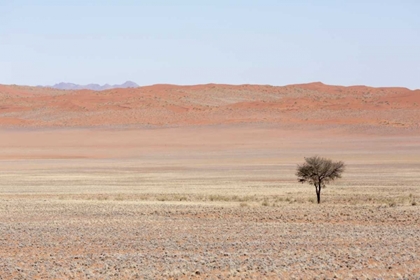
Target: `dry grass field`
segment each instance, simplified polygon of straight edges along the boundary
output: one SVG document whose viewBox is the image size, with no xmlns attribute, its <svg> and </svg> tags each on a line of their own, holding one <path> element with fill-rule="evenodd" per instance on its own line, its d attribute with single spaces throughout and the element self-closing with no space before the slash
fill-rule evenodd
<svg viewBox="0 0 420 280">
<path fill-rule="evenodd" d="M 396 130 L 379 133 L 355 128 L 285 127 L 270 125 L 220 125 L 192 127 L 125 129 L 2 129 L 0 133 L 0 279 L 290 279 L 420 279 L 420 135 L 415 131 Z M 316 204 L 314 186 L 298 184 L 294 175 L 297 163 L 314 154 L 345 161 L 348 166 L 343 178 L 323 190 L 321 206 Z"/>
</svg>

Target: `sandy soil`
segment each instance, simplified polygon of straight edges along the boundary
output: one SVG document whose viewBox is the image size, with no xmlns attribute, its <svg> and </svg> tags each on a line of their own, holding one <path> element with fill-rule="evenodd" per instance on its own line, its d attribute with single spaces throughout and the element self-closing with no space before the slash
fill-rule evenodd
<svg viewBox="0 0 420 280">
<path fill-rule="evenodd" d="M 419 278 L 420 187 L 420 136 L 408 135 L 342 134 L 347 128 L 327 129 L 311 127 L 305 130 L 259 125 L 225 125 L 212 126 L 142 129 L 3 129 L 0 133 L 0 249 L 0 275 L 5 279 L 120 278 L 222 278 L 311 278 L 315 277 L 409 279 Z M 298 184 L 294 176 L 295 167 L 306 155 L 318 154 L 346 161 L 348 167 L 344 178 L 324 190 L 321 205 L 316 205 L 313 187 Z"/>
<path fill-rule="evenodd" d="M 187 87 L 161 86 L 101 92 L 80 91 L 76 92 L 0 85 L 0 279 L 202 279 L 325 279 L 420 279 L 420 167 L 419 92 L 405 89 L 375 89 L 363 87 L 330 87 L 319 83 L 284 87 L 208 85 Z M 322 191 L 322 205 L 315 204 L 315 192 L 312 186 L 298 184 L 294 175 L 297 164 L 310 155 L 319 155 L 346 162 L 347 168 L 343 178 Z"/>
</svg>

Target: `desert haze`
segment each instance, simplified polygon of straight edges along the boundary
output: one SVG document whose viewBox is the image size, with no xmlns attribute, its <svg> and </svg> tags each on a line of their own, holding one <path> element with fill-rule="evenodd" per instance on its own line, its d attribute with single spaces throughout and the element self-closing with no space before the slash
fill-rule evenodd
<svg viewBox="0 0 420 280">
<path fill-rule="evenodd" d="M 20 86 L 0 85 L 0 279 L 228 279 L 333 279 L 420 279 L 420 91 L 402 88 L 343 87 L 312 83 L 279 87 L 264 85 L 225 85 L 213 84 L 189 86 L 162 85 L 101 91 L 73 90 Z M 314 155 L 345 161 L 346 169 L 342 178 L 330 184 L 322 191 L 321 204 L 317 205 L 314 186 L 297 183 L 296 168 L 306 157 Z"/>
</svg>

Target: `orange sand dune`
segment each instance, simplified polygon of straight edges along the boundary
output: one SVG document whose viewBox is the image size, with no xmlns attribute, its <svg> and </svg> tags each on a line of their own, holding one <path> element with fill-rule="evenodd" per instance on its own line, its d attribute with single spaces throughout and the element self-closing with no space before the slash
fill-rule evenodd
<svg viewBox="0 0 420 280">
<path fill-rule="evenodd" d="M 413 91 L 405 88 L 374 88 L 363 86 L 342 87 L 325 85 L 321 83 L 309 83 L 311 84 L 294 85 L 279 87 L 264 85 L 224 85 L 214 84 L 187 86 L 159 85 L 125 89 L 113 89 L 99 92 L 86 90 L 74 91 L 67 91 L 48 88 L 0 85 L 0 127 L 72 127 L 153 125 L 162 126 L 176 126 L 249 123 L 257 123 L 291 125 L 350 125 L 380 127 L 400 127 L 418 130 L 420 121 L 420 90 Z"/>
</svg>

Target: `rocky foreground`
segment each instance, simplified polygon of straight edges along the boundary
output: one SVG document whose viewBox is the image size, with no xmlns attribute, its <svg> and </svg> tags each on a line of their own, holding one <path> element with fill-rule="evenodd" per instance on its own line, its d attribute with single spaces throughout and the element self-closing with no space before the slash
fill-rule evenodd
<svg viewBox="0 0 420 280">
<path fill-rule="evenodd" d="M 0 279 L 189 279 L 195 277 L 209 279 L 333 279 L 420 279 L 420 207 L 413 205 L 370 205 L 298 204 L 283 202 L 276 207 L 259 205 L 211 203 L 193 204 L 186 202 L 93 201 L 24 198 L 12 197 L 2 199 L 0 206 Z"/>
</svg>

